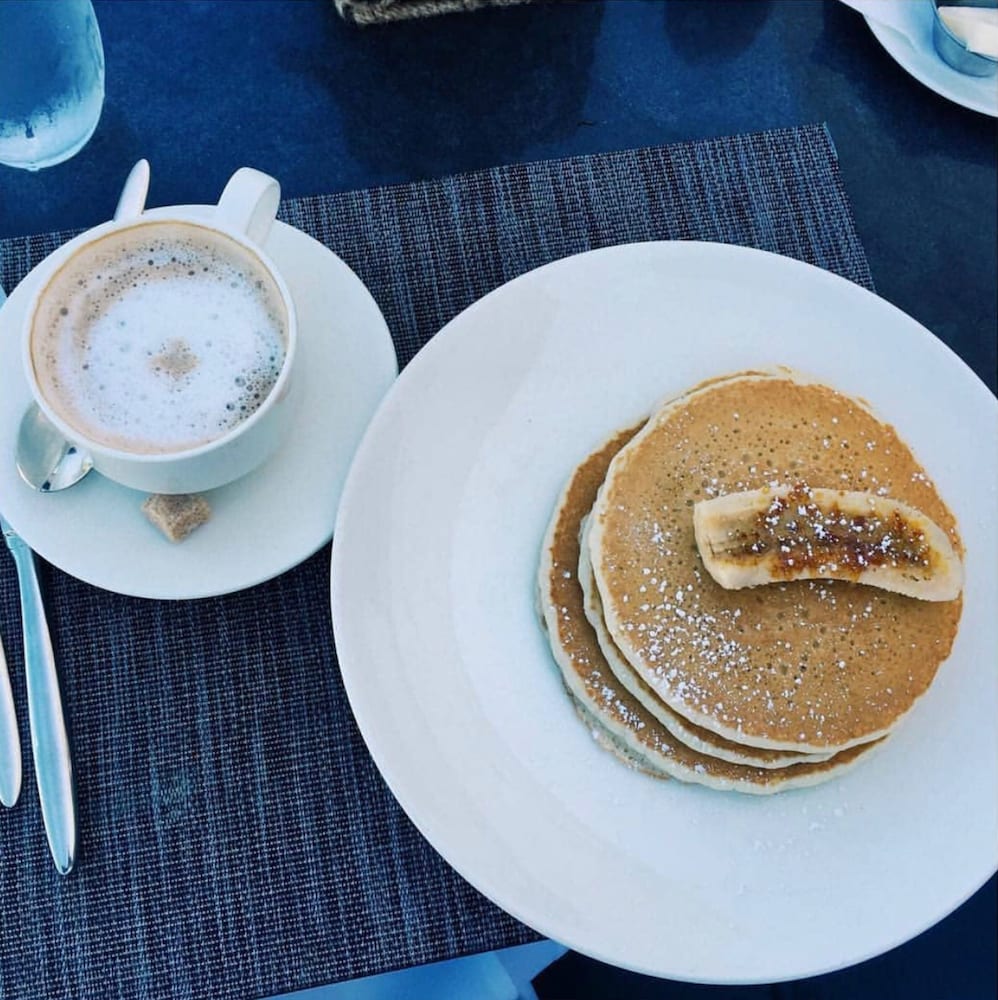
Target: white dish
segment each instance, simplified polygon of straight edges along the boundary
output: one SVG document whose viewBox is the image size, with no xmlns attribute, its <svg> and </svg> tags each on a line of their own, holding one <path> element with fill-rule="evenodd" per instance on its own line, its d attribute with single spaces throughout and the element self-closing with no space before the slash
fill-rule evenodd
<svg viewBox="0 0 998 1000">
<path fill-rule="evenodd" d="M 20 367 L 19 327 L 36 278 L 32 271 L 12 293 L 0 312 L 0 454 L 9 458 L 0 464 L 0 510 L 35 552 L 64 571 L 96 586 L 132 596 L 175 599 L 204 597 L 240 590 L 276 576 L 310 556 L 331 538 L 340 493 L 352 456 L 368 421 L 399 370 L 384 317 L 365 286 L 337 256 L 306 234 L 283 223 L 275 223 L 265 247 L 285 276 L 295 300 L 300 326 L 300 356 L 295 376 L 300 393 L 299 410 L 290 440 L 263 466 L 238 482 L 206 493 L 213 511 L 211 520 L 178 544 L 171 543 L 141 514 L 142 493 L 121 487 L 95 473 L 73 488 L 57 494 L 37 494 L 20 480 L 12 459 L 18 424 L 31 396 Z"/>
<path fill-rule="evenodd" d="M 933 41 L 933 23 L 932 0 L 881 0 L 881 2 L 896 4 L 899 17 L 903 17 L 908 37 L 872 17 L 864 17 L 871 31 L 890 56 L 913 77 L 938 94 L 962 106 L 994 117 L 998 116 L 998 81 L 995 77 L 983 78 L 963 74 L 949 66 L 936 51 Z"/>
<path fill-rule="evenodd" d="M 569 258 L 527 274 L 483 298 L 447 325 L 410 364 L 379 408 L 357 453 L 341 502 L 332 561 L 332 609 L 341 671 L 359 727 L 389 786 L 418 828 L 454 868 L 498 905 L 547 936 L 614 965 L 683 980 L 722 983 L 770 982 L 825 972 L 888 950 L 939 920 L 981 886 L 997 866 L 998 638 L 996 631 L 996 400 L 964 364 L 916 321 L 843 278 L 787 258 L 726 245 L 681 242 L 625 245 Z M 790 365 L 870 401 L 915 448 L 959 518 L 968 551 L 965 617 L 952 655 L 930 691 L 883 751 L 841 779 L 816 788 L 760 799 L 653 780 L 627 769 L 594 744 L 565 695 L 535 613 L 534 592 L 539 545 L 555 498 L 574 465 L 611 432 L 641 417 L 660 399 L 717 374 L 774 363 Z"/>
</svg>

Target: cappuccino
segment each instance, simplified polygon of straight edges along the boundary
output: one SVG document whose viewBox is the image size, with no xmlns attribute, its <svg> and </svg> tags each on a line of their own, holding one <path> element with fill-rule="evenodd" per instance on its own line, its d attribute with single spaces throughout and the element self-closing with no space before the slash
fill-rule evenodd
<svg viewBox="0 0 998 1000">
<path fill-rule="evenodd" d="M 30 358 L 39 390 L 53 411 L 85 438 L 109 448 L 137 454 L 179 453 L 218 439 L 251 416 L 273 390 L 284 364 L 288 340 L 288 315 L 280 290 L 264 264 L 233 238 L 192 223 L 174 221 L 139 225 L 105 236 L 70 259 L 53 276 L 35 316 L 30 335 Z"/>
</svg>

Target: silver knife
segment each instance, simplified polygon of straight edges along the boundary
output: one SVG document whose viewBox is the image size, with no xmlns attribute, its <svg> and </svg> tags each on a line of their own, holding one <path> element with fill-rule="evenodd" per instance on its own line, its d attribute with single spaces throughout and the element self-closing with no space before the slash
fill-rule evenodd
<svg viewBox="0 0 998 1000">
<path fill-rule="evenodd" d="M 11 807 L 15 804 L 19 796 L 22 779 L 21 751 L 13 696 L 2 641 L 0 641 L 0 801 L 4 806 Z"/>
<path fill-rule="evenodd" d="M 0 803 L 11 808 L 18 799 L 22 781 L 22 767 L 19 735 L 13 698 L 3 645 L 0 640 Z M 4 302 L 6 297 L 3 288 L 0 286 L 0 307 Z"/>
<path fill-rule="evenodd" d="M 37 577 L 33 552 L 0 515 L 0 529 L 13 556 L 18 574 L 21 603 L 25 669 L 32 751 L 43 820 L 50 848 L 57 870 L 66 875 L 72 868 L 75 859 L 76 837 L 75 810 L 70 752 L 63 714 L 54 654 Z"/>
</svg>

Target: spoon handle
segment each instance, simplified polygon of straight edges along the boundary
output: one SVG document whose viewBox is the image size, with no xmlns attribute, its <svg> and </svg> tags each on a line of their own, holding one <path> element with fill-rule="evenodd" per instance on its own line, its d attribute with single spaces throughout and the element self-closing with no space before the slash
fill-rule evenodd
<svg viewBox="0 0 998 1000">
<path fill-rule="evenodd" d="M 54 654 L 37 577 L 34 554 L 25 542 L 0 518 L 0 526 L 15 561 L 21 598 L 25 669 L 33 757 L 42 815 L 50 848 L 57 870 L 66 875 L 74 864 L 76 840 L 75 807 L 69 746 L 63 714 Z"/>
<path fill-rule="evenodd" d="M 125 182 L 113 217 L 115 221 L 129 221 L 138 217 L 144 209 L 148 191 L 150 176 L 150 168 L 147 160 L 141 159 L 132 168 Z"/>
</svg>

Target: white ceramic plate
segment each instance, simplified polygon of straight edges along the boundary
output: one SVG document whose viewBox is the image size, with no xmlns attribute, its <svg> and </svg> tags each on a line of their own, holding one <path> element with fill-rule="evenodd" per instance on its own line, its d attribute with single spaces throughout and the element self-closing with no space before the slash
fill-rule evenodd
<svg viewBox="0 0 998 1000">
<path fill-rule="evenodd" d="M 825 972 L 885 951 L 938 921 L 976 890 L 995 869 L 998 846 L 998 677 L 996 400 L 962 362 L 914 320 L 845 279 L 787 258 L 731 246 L 690 242 L 632 244 L 568 258 L 523 276 L 482 299 L 446 326 L 409 365 L 382 404 L 359 449 L 341 502 L 332 561 L 332 609 L 340 664 L 353 710 L 375 761 L 406 812 L 447 862 L 494 902 L 542 933 L 603 961 L 656 975 L 703 982 L 765 982 Z M 541 539 L 556 496 L 575 464 L 609 434 L 645 414 L 656 402 L 713 375 L 774 363 L 790 365 L 870 401 L 916 449 L 958 517 L 968 549 L 965 617 L 952 655 L 931 690 L 883 751 L 846 776 L 817 788 L 757 798 L 656 781 L 629 770 L 595 745 L 563 691 L 535 612 L 535 575 Z"/>
<path fill-rule="evenodd" d="M 962 106 L 994 117 L 998 116 L 998 79 L 973 77 L 953 69 L 940 57 L 935 48 L 932 35 L 933 25 L 932 0 L 881 0 L 898 5 L 898 10 L 904 18 L 907 30 L 914 43 L 899 32 L 871 17 L 865 18 L 871 31 L 890 56 L 913 77 L 938 94 Z"/>
<path fill-rule="evenodd" d="M 198 598 L 239 590 L 271 578 L 307 558 L 331 538 L 339 497 L 353 453 L 373 412 L 397 374 L 397 361 L 385 320 L 369 292 L 347 265 L 319 242 L 280 221 L 274 225 L 265 248 L 289 283 L 299 316 L 300 350 L 295 376 L 301 392 L 295 427 L 289 441 L 264 466 L 237 482 L 206 493 L 213 511 L 211 520 L 178 544 L 170 543 L 139 511 L 145 494 L 121 487 L 94 473 L 74 488 L 55 494 L 37 494 L 20 480 L 12 459 L 18 423 L 31 398 L 20 368 L 20 325 L 36 279 L 34 271 L 23 280 L 0 311 L 0 456 L 0 510 L 31 547 L 48 561 L 81 580 L 119 593 L 152 598 Z"/>
</svg>

